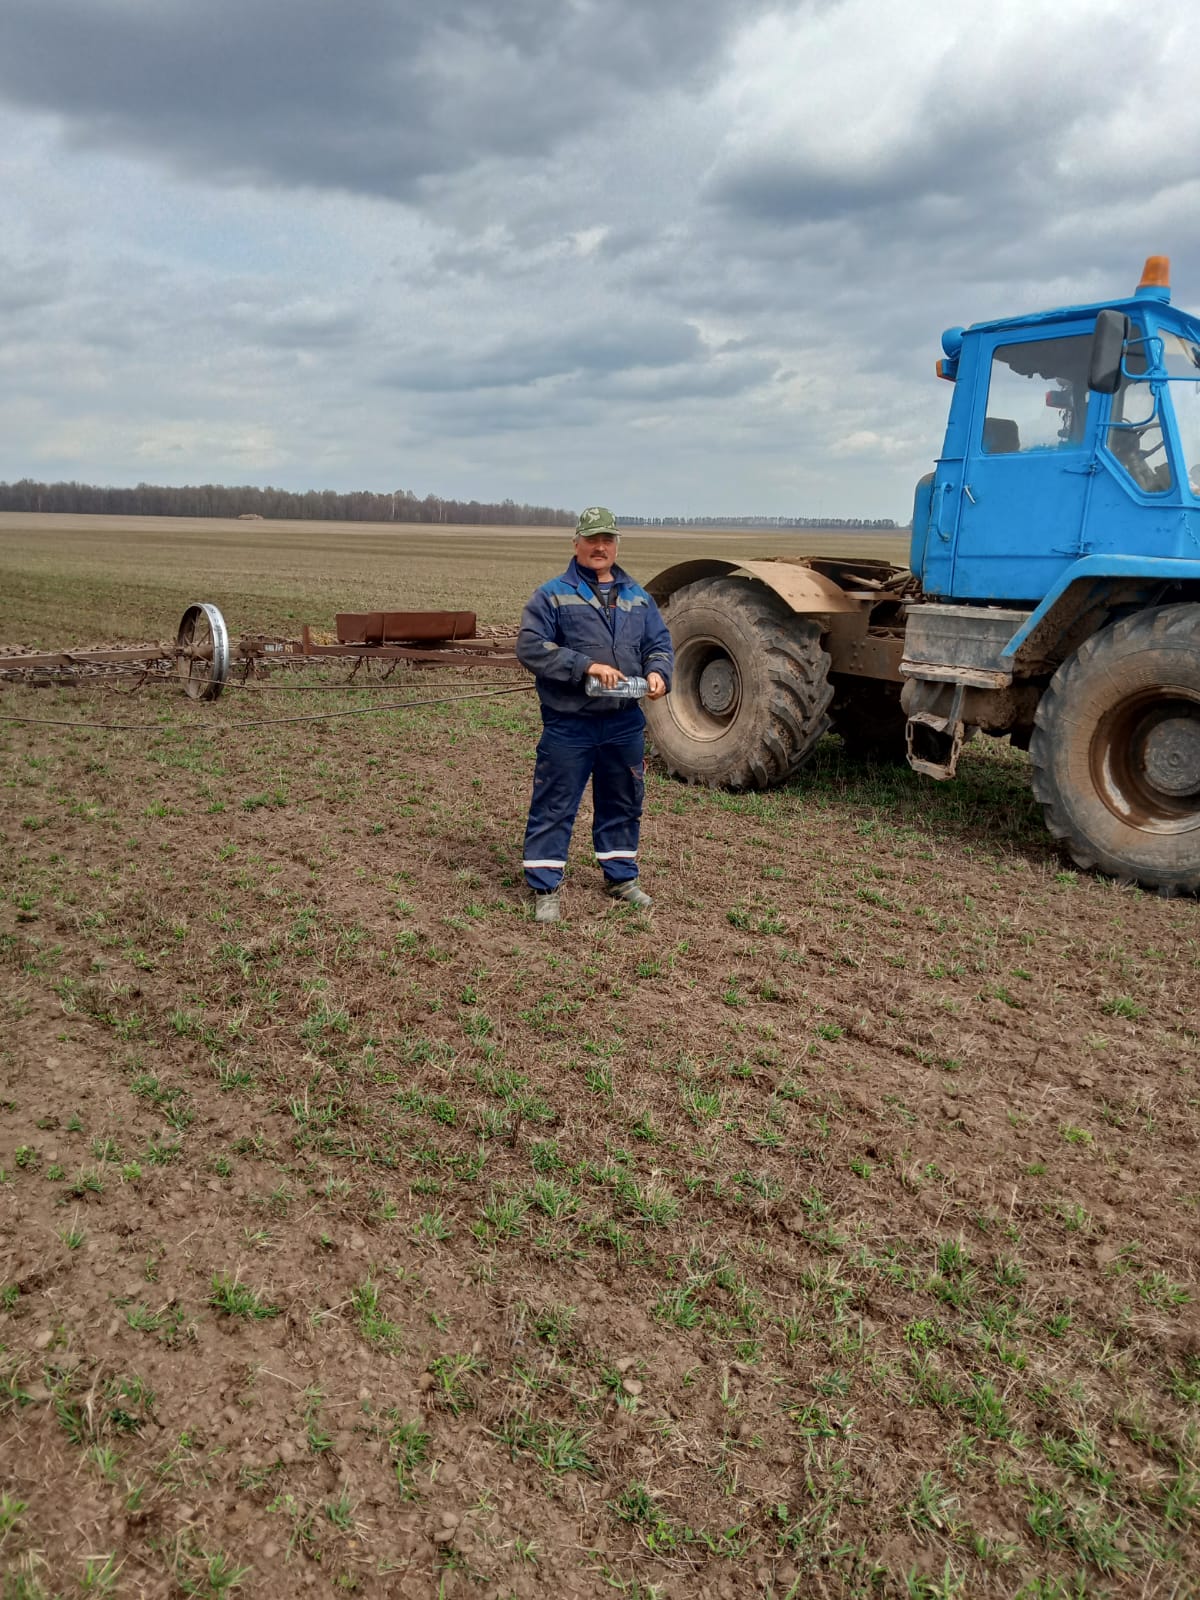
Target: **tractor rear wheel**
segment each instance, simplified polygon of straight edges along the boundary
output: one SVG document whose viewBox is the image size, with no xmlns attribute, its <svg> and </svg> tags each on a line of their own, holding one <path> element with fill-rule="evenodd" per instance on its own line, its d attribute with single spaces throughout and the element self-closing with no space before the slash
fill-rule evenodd
<svg viewBox="0 0 1200 1600">
<path fill-rule="evenodd" d="M 671 774 L 689 781 L 738 790 L 766 788 L 784 781 L 798 769 L 829 724 L 829 656 L 821 645 L 821 629 L 813 619 L 795 614 L 775 593 L 744 579 L 721 577 L 688 584 L 673 596 L 665 613 L 675 649 L 675 668 L 670 696 L 647 705 L 649 732 Z"/>
<path fill-rule="evenodd" d="M 1168 894 L 1200 889 L 1200 603 L 1148 608 L 1116 623 L 1092 637 L 1061 665 L 1041 700 L 1030 745 L 1034 793 L 1043 806 L 1046 824 L 1078 863 Z"/>
</svg>

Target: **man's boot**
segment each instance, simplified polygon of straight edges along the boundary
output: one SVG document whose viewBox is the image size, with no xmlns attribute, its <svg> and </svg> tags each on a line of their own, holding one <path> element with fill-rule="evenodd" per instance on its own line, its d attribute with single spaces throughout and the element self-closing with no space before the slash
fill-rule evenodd
<svg viewBox="0 0 1200 1600">
<path fill-rule="evenodd" d="M 638 910 L 649 910 L 653 904 L 652 898 L 640 887 L 636 879 L 621 881 L 606 880 L 606 892 L 608 896 Z"/>
<path fill-rule="evenodd" d="M 534 911 L 534 920 L 540 924 L 547 924 L 561 921 L 560 894 L 559 889 L 535 894 Z"/>
</svg>

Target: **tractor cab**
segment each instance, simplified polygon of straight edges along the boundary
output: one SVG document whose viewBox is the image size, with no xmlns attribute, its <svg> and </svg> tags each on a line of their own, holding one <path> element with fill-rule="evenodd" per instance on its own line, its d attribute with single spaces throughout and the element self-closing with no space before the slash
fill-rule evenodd
<svg viewBox="0 0 1200 1600">
<path fill-rule="evenodd" d="M 1068 568 L 1087 557 L 1200 558 L 1200 321 L 1171 306 L 1166 257 L 1150 257 L 1135 295 L 1115 304 L 1082 306 L 946 330 L 938 373 L 955 385 L 942 455 L 934 474 L 918 487 L 913 527 L 912 566 L 930 597 L 1036 606 Z"/>
</svg>

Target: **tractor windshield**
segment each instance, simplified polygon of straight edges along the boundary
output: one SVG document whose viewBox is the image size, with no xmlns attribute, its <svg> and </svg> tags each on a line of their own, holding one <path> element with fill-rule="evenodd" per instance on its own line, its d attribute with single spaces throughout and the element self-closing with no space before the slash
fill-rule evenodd
<svg viewBox="0 0 1200 1600">
<path fill-rule="evenodd" d="M 1182 464 L 1190 490 L 1195 497 L 1200 498 L 1200 346 L 1176 333 L 1163 331 L 1161 335 L 1163 346 L 1163 364 L 1169 379 L 1169 392 L 1175 411 L 1177 429 L 1183 458 Z"/>
</svg>

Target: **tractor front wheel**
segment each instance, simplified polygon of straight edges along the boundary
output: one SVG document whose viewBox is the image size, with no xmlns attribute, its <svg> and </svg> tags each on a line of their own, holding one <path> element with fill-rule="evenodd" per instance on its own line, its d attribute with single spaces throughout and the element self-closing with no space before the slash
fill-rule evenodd
<svg viewBox="0 0 1200 1600">
<path fill-rule="evenodd" d="M 688 781 L 738 790 L 766 788 L 784 781 L 798 769 L 829 724 L 829 657 L 821 644 L 821 629 L 814 620 L 794 613 L 778 595 L 745 579 L 721 578 L 701 580 L 677 591 L 665 611 L 676 654 L 671 692 L 665 699 L 647 704 L 648 726 L 655 746 L 671 773 Z"/>
<path fill-rule="evenodd" d="M 1050 832 L 1064 843 L 1077 863 L 1169 894 L 1200 889 L 1200 603 L 1149 608 L 1112 625 L 1092 637 L 1061 665 L 1041 700 L 1030 745 L 1034 789 Z"/>
</svg>

